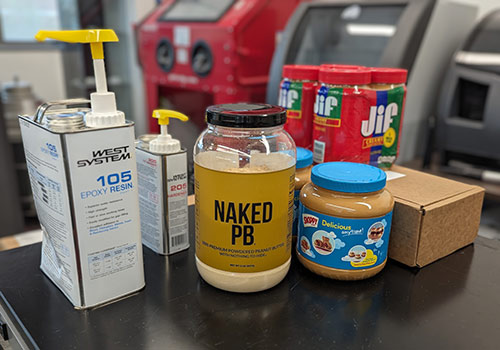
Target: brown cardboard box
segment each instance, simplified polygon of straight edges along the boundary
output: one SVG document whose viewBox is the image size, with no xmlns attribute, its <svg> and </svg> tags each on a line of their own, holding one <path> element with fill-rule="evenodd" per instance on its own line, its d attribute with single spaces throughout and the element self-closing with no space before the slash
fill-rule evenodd
<svg viewBox="0 0 500 350">
<path fill-rule="evenodd" d="M 389 257 L 406 265 L 422 267 L 431 263 L 473 242 L 478 231 L 484 194 L 483 188 L 454 181 L 399 166 L 393 166 L 390 171 L 405 175 L 405 176 L 389 180 L 394 174 L 388 173 L 387 189 L 393 194 L 395 201 L 389 248 Z"/>
</svg>

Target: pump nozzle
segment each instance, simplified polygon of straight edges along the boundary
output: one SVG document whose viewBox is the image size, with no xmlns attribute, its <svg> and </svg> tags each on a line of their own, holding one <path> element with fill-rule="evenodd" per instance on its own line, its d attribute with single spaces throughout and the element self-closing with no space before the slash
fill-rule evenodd
<svg viewBox="0 0 500 350">
<path fill-rule="evenodd" d="M 155 139 L 150 142 L 150 151 L 158 153 L 173 153 L 177 152 L 181 149 L 179 140 L 173 139 L 168 133 L 168 127 L 170 118 L 175 118 L 185 122 L 189 119 L 187 116 L 179 112 L 171 110 L 159 109 L 154 110 L 152 116 L 157 119 L 159 124 L 161 128 L 161 134 Z"/>
<path fill-rule="evenodd" d="M 108 92 L 106 78 L 104 61 L 103 42 L 114 42 L 118 41 L 118 37 L 114 31 L 110 29 L 94 29 L 90 30 L 51 31 L 40 30 L 35 37 L 38 41 L 43 41 L 49 39 L 72 43 L 89 43 L 91 47 L 96 85 L 96 92 L 91 94 L 91 105 L 92 111 L 86 114 L 86 125 L 90 127 L 94 127 L 117 126 L 125 123 L 125 118 L 124 113 L 116 109 L 116 100 L 113 92 Z"/>
</svg>

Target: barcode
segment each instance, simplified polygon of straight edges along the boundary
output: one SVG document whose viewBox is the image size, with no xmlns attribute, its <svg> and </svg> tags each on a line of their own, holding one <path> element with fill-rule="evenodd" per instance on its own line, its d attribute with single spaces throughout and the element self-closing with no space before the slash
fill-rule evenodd
<svg viewBox="0 0 500 350">
<path fill-rule="evenodd" d="M 187 241 L 187 235 L 183 234 L 181 235 L 171 237 L 171 246 L 174 247 L 175 247 L 179 245 L 185 244 Z"/>
<path fill-rule="evenodd" d="M 324 162 L 325 148 L 325 143 L 317 140 L 314 140 L 313 155 L 313 161 L 316 163 L 322 163 Z"/>
</svg>

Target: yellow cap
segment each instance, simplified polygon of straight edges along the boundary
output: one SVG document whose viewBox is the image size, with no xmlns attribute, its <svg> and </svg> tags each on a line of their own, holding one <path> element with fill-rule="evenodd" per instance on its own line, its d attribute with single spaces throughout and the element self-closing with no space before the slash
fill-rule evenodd
<svg viewBox="0 0 500 350">
<path fill-rule="evenodd" d="M 152 114 L 153 118 L 159 119 L 158 120 L 158 124 L 161 125 L 169 125 L 169 119 L 171 118 L 175 118 L 185 122 L 186 120 L 187 122 L 189 118 L 185 115 L 179 112 L 171 110 L 161 109 L 155 109 Z"/>
<path fill-rule="evenodd" d="M 104 59 L 103 47 L 102 42 L 116 42 L 119 40 L 115 32 L 111 29 L 92 29 L 90 30 L 79 30 L 57 31 L 40 30 L 34 37 L 39 41 L 43 41 L 46 39 L 50 39 L 72 43 L 88 43 L 91 45 L 92 59 Z"/>
</svg>

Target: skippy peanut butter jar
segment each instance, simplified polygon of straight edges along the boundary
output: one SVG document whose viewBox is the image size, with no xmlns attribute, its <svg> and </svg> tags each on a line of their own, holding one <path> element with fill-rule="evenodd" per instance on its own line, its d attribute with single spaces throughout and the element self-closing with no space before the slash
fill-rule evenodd
<svg viewBox="0 0 500 350">
<path fill-rule="evenodd" d="M 196 210 L 195 226 L 196 238 L 196 263 L 199 273 L 206 282 L 220 289 L 236 292 L 254 292 L 271 288 L 282 280 L 289 270 L 291 254 L 291 236 L 293 217 L 293 204 L 295 184 L 295 145 L 289 134 L 282 129 L 286 121 L 286 111 L 281 107 L 255 103 L 238 103 L 212 106 L 206 110 L 207 128 L 197 140 L 194 151 Z"/>
<path fill-rule="evenodd" d="M 300 218 L 297 243 L 297 254 L 300 262 L 312 272 L 329 278 L 343 280 L 356 280 L 368 278 L 380 272 L 386 264 L 394 201 L 392 195 L 385 189 L 386 177 L 384 170 L 365 164 L 342 162 L 331 162 L 314 166 L 311 173 L 311 182 L 303 187 L 300 194 Z"/>
</svg>

